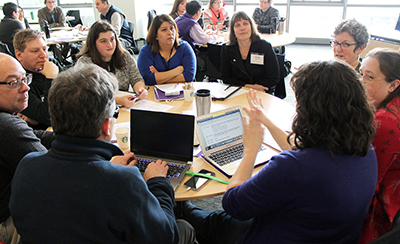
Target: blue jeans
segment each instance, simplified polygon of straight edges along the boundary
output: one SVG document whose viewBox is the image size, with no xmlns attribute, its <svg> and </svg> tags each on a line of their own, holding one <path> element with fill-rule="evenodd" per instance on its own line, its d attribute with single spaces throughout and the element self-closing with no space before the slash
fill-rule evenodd
<svg viewBox="0 0 400 244">
<path fill-rule="evenodd" d="M 200 244 L 205 243 L 228 244 L 232 243 L 237 243 L 240 236 L 246 232 L 249 228 L 252 220 L 241 221 L 232 217 L 222 210 L 214 211 L 208 211 L 197 207 L 193 205 L 189 205 L 184 211 L 184 218 L 193 226 L 196 231 L 197 239 Z"/>
</svg>

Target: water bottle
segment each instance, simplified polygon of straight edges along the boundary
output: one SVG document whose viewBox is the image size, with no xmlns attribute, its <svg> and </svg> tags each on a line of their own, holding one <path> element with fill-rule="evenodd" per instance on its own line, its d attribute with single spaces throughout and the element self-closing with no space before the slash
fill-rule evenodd
<svg viewBox="0 0 400 244">
<path fill-rule="evenodd" d="M 279 34 L 283 34 L 284 32 L 285 25 L 284 24 L 285 18 L 283 17 L 281 17 L 279 21 Z"/>
<path fill-rule="evenodd" d="M 196 105 L 197 117 L 205 114 L 209 114 L 210 113 L 211 101 L 210 90 L 204 89 L 200 89 L 199 91 L 198 89 L 195 95 L 196 97 Z"/>
<path fill-rule="evenodd" d="M 46 38 L 50 38 L 50 29 L 47 21 L 45 19 L 44 21 L 44 29 L 46 37 Z"/>
</svg>

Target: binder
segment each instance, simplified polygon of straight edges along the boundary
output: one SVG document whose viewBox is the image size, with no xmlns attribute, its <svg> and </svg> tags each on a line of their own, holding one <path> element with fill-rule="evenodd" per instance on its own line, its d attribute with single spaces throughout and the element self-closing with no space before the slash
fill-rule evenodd
<svg viewBox="0 0 400 244">
<path fill-rule="evenodd" d="M 159 89 L 155 86 L 154 87 L 154 91 L 155 99 L 160 101 L 175 100 L 179 100 L 184 99 L 184 95 L 183 91 L 184 90 L 180 91 L 179 95 L 166 96 L 164 91 L 163 91 Z"/>
</svg>

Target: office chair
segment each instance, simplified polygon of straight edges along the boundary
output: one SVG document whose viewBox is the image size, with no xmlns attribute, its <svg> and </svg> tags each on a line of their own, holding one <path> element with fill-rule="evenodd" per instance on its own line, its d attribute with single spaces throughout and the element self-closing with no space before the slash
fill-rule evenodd
<svg viewBox="0 0 400 244">
<path fill-rule="evenodd" d="M 129 27 L 131 32 L 132 32 L 132 36 L 134 40 L 133 43 L 132 47 L 127 51 L 131 53 L 132 54 L 130 55 L 135 54 L 137 55 L 139 52 L 142 45 L 139 48 L 138 43 L 139 42 L 143 42 L 146 40 L 143 38 L 134 39 L 134 23 L 130 22 L 128 22 Z"/>
<path fill-rule="evenodd" d="M 4 43 L 0 41 L 0 52 L 3 53 L 7 54 L 11 56 L 14 56 L 9 49 L 7 44 Z"/>
<path fill-rule="evenodd" d="M 148 24 L 147 29 L 148 31 L 153 20 L 156 16 L 156 11 L 154 9 L 150 9 L 152 10 L 148 11 L 147 15 L 148 17 Z"/>
<path fill-rule="evenodd" d="M 390 231 L 389 231 L 380 237 L 371 242 L 368 243 L 371 244 L 400 244 L 400 209 L 399 209 L 396 214 L 393 220 L 392 226 Z"/>
<path fill-rule="evenodd" d="M 222 75 L 220 71 L 221 63 L 221 59 L 222 45 L 207 43 L 207 51 L 208 55 L 206 65 L 206 76 L 210 77 L 209 78 L 209 81 L 217 81 L 217 79 L 221 79 Z"/>
<path fill-rule="evenodd" d="M 74 27 L 79 24 L 83 25 L 80 15 L 80 11 L 78 10 L 69 10 L 66 14 L 66 16 L 71 16 L 76 18 L 73 20 L 67 21 L 70 27 Z"/>
<path fill-rule="evenodd" d="M 286 97 L 285 78 L 285 68 L 284 66 L 285 54 L 281 54 L 275 53 L 276 57 L 278 61 L 280 73 L 280 76 L 278 84 L 276 86 L 274 94 L 275 96 L 280 98 L 282 99 Z"/>
</svg>

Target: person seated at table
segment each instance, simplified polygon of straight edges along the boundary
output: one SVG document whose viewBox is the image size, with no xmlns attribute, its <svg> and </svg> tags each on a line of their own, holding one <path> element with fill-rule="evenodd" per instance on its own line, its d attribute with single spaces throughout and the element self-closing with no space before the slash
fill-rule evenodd
<svg viewBox="0 0 400 244">
<path fill-rule="evenodd" d="M 334 53 L 334 57 L 343 60 L 353 67 L 358 73 L 361 66 L 362 59 L 358 57 L 368 44 L 369 40 L 369 35 L 366 26 L 359 22 L 354 19 L 350 19 L 343 21 L 336 27 L 332 36 L 331 44 Z"/>
<path fill-rule="evenodd" d="M 177 26 L 171 16 L 164 14 L 155 17 L 151 25 L 146 40 L 146 44 L 141 49 L 138 58 L 138 66 L 141 74 L 145 81 L 146 85 L 164 84 L 165 83 L 190 82 L 194 80 L 195 72 L 195 63 L 196 65 L 195 55 L 189 44 L 185 41 L 178 39 Z"/>
<path fill-rule="evenodd" d="M 110 143 L 114 124 L 120 110 L 116 110 L 115 97 L 118 87 L 116 78 L 97 65 L 90 64 L 83 66 L 75 66 L 60 74 L 55 80 L 49 94 L 49 104 L 55 135 L 55 140 L 49 153 L 29 153 L 18 165 L 11 187 L 10 213 L 23 243 L 111 243 L 179 243 L 179 233 L 173 210 L 174 191 L 166 176 L 168 169 L 167 162 L 159 160 L 149 164 L 143 176 L 135 165 L 137 161 L 136 156 L 130 151 L 123 152 L 116 146 Z"/>
<path fill-rule="evenodd" d="M 186 12 L 186 8 L 187 0 L 175 0 L 171 11 L 169 15 L 175 20 L 176 18 L 180 16 Z M 198 21 L 199 24 L 203 29 L 204 25 L 203 19 L 201 16 Z"/>
<path fill-rule="evenodd" d="M 272 94 L 273 94 L 276 85 L 279 81 L 279 68 L 277 59 L 270 43 L 264 40 L 262 40 L 256 29 L 254 22 L 245 12 L 240 11 L 233 14 L 230 24 L 229 44 L 223 46 L 221 58 L 221 69 L 222 79 L 224 83 L 239 86 L 243 86 Z"/>
<path fill-rule="evenodd" d="M 13 38 L 16 32 L 21 29 L 24 29 L 23 25 L 18 19 L 18 7 L 15 3 L 9 2 L 8 2 L 4 4 L 2 8 L 4 16 L 0 23 L 0 41 L 8 46 L 9 51 L 11 52 L 10 54 L 14 55 L 14 53 Z"/>
<path fill-rule="evenodd" d="M 361 67 L 360 72 L 362 76 L 362 81 L 366 88 L 367 93 L 376 111 L 376 122 L 377 130 L 376 135 L 372 143 L 375 149 L 378 162 L 378 184 L 374 195 L 370 204 L 369 213 L 364 221 L 361 236 L 360 243 L 368 243 L 389 231 L 393 222 L 393 219 L 400 207 L 400 190 L 396 186 L 400 184 L 400 82 L 400 53 L 391 49 L 387 49 L 375 48 L 366 55 Z"/>
<path fill-rule="evenodd" d="M 202 51 L 194 44 L 201 45 L 205 45 L 208 43 L 213 43 L 217 41 L 218 37 L 218 29 L 215 35 L 213 34 L 211 30 L 205 31 L 200 26 L 197 21 L 201 18 L 202 12 L 202 3 L 197 0 L 190 0 L 186 5 L 186 13 L 180 16 L 176 19 L 176 23 L 179 31 L 179 38 L 188 42 L 192 48 L 196 55 L 196 81 L 203 81 L 206 71 L 206 61 L 208 56 L 207 51 Z"/>
<path fill-rule="evenodd" d="M 29 85 L 32 78 L 31 74 L 26 74 L 25 70 L 17 60 L 9 55 L 0 53 L 0 86 L 0 133 L 1 137 L 0 144 L 0 193 L 0 224 L 0 242 L 9 243 L 19 243 L 19 236 L 15 228 L 8 208 L 11 192 L 11 183 L 16 169 L 21 159 L 29 153 L 38 151 L 43 152 L 47 151 L 54 139 L 53 132 L 48 131 L 34 130 L 25 122 L 15 114 L 25 109 L 28 105 L 28 97 Z"/>
<path fill-rule="evenodd" d="M 271 6 L 272 2 L 272 0 L 260 0 L 260 7 L 257 7 L 254 12 L 252 16 L 257 27 L 257 30 L 261 33 L 276 33 L 276 30 L 279 30 L 279 11 Z"/>
<path fill-rule="evenodd" d="M 293 76 L 291 80 L 297 103 L 296 110 L 297 114 L 292 125 L 293 132 L 287 138 L 292 144 L 293 150 L 285 151 L 271 158 L 267 164 L 253 177 L 254 161 L 263 140 L 264 131 L 261 125 L 265 112 L 261 106 L 262 101 L 257 98 L 256 91 L 252 90 L 247 95 L 250 108 L 243 108 L 250 117 L 250 122 L 244 121 L 244 155 L 240 165 L 230 181 L 222 201 L 224 211 L 207 211 L 197 207 L 188 202 L 181 203 L 183 217 L 196 229 L 198 239 L 203 238 L 209 243 L 356 243 L 359 239 L 362 222 L 368 211 L 368 204 L 375 191 L 377 179 L 377 163 L 375 153 L 371 145 L 375 133 L 373 112 L 368 103 L 364 89 L 355 70 L 342 61 L 333 60 L 313 62 L 303 65 Z"/>
<path fill-rule="evenodd" d="M 116 75 L 119 85 L 119 90 L 124 91 L 128 91 L 131 84 L 133 90 L 136 94 L 140 94 L 139 99 L 145 99 L 148 94 L 147 90 L 145 89 L 145 85 L 137 67 L 134 59 L 124 48 L 119 41 L 114 29 L 108 22 L 100 20 L 96 22 L 90 27 L 86 41 L 81 51 L 77 56 L 78 60 L 76 65 L 84 65 L 93 63 Z M 116 99 L 117 104 L 128 107 L 132 107 L 135 103 L 134 98 L 136 97 L 132 94 L 130 95 L 118 96 Z"/>
<path fill-rule="evenodd" d="M 18 18 L 16 18 L 22 22 L 24 27 L 26 28 L 24 29 L 29 29 L 30 27 L 28 20 L 24 17 L 24 9 L 23 11 L 22 7 L 18 6 Z"/>
<path fill-rule="evenodd" d="M 38 14 L 39 24 L 42 31 L 46 30 L 45 29 L 45 21 L 47 21 L 49 28 L 62 27 L 67 27 L 65 15 L 61 7 L 56 6 L 56 0 L 44 0 L 44 4 L 47 6 L 38 10 Z"/>
<path fill-rule="evenodd" d="M 15 53 L 16 57 L 27 72 L 32 74 L 32 83 L 30 84 L 28 107 L 17 115 L 23 118 L 33 129 L 45 129 L 51 125 L 50 120 L 50 115 L 48 109 L 48 92 L 51 86 L 52 80 L 58 75 L 60 68 L 58 62 L 52 59 L 49 59 L 47 48 L 47 42 L 45 36 L 39 31 L 31 29 L 23 29 L 18 31 L 14 37 L 13 43 L 15 48 Z"/>
<path fill-rule="evenodd" d="M 204 25 L 204 29 L 220 30 L 226 28 L 227 26 L 222 22 L 229 19 L 228 13 L 223 6 L 223 0 L 210 0 L 206 10 L 204 11 L 203 15 Z"/>
<path fill-rule="evenodd" d="M 127 49 L 134 45 L 133 33 L 131 31 L 127 19 L 125 15 L 121 10 L 114 6 L 115 5 L 110 4 L 108 0 L 95 0 L 95 6 L 98 11 L 100 15 L 101 20 L 104 20 L 110 23 L 113 27 L 117 36 L 122 44 Z"/>
</svg>

